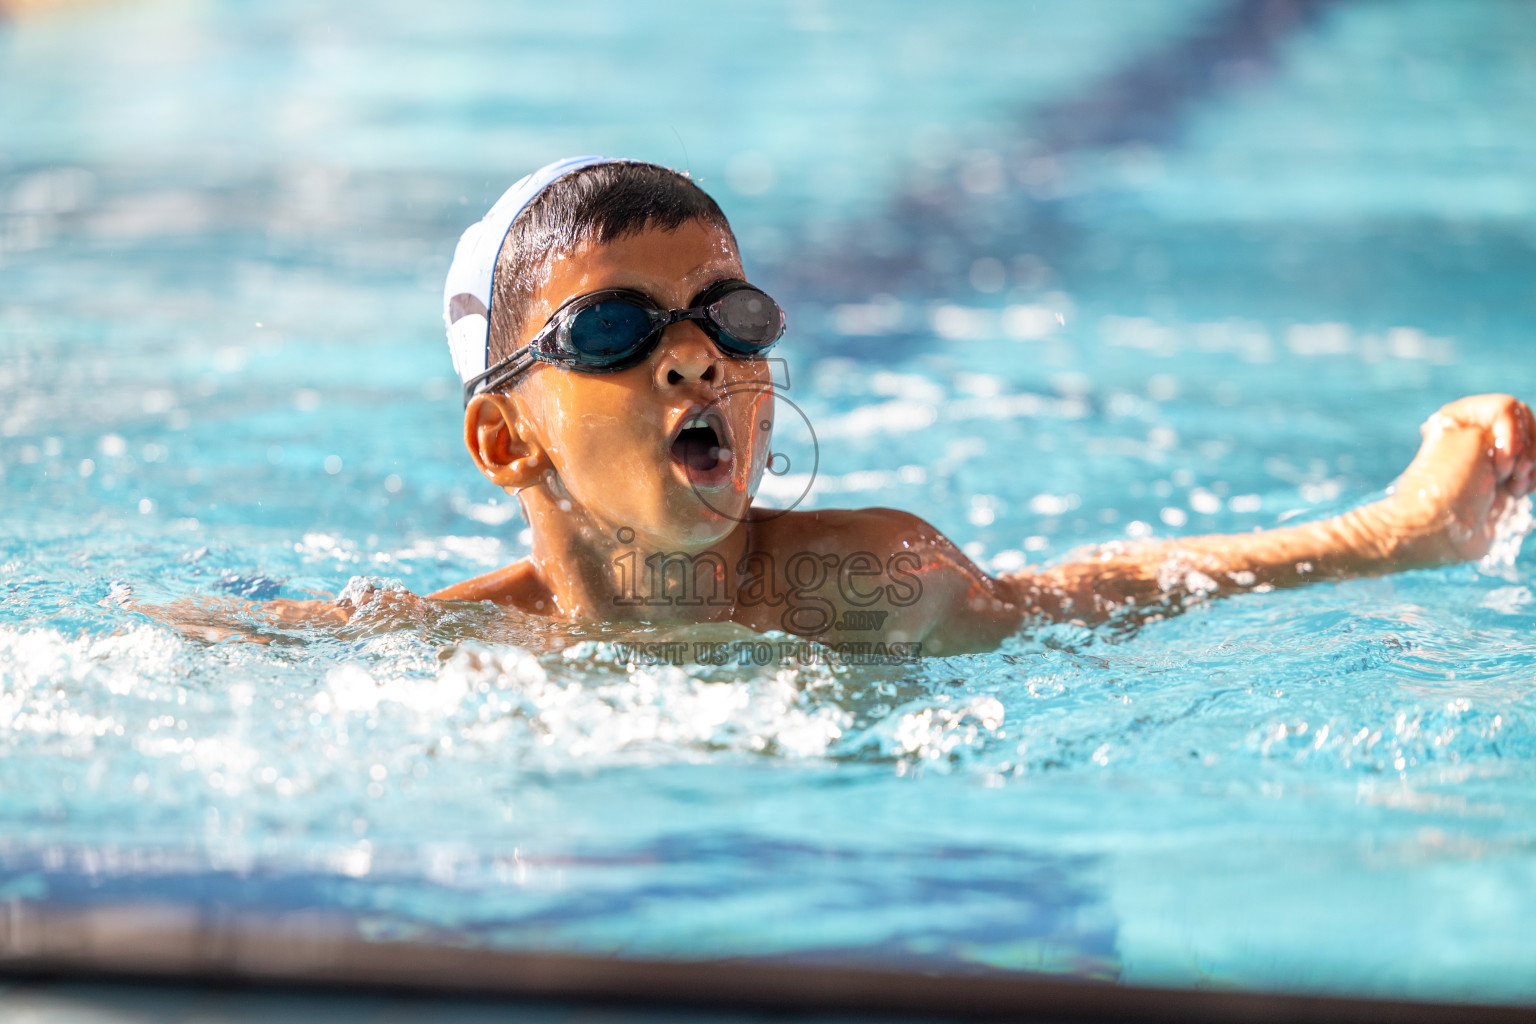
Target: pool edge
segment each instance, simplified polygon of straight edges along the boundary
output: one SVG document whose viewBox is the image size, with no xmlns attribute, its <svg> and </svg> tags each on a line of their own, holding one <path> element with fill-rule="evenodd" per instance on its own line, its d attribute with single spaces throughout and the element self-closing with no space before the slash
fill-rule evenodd
<svg viewBox="0 0 1536 1024">
<path fill-rule="evenodd" d="M 81 909 L 20 900 L 0 904 L 0 976 L 11 980 L 128 981 L 202 987 L 372 991 L 460 998 L 496 997 L 638 1006 L 788 1012 L 847 1012 L 936 1018 L 1208 1021 L 1491 1022 L 1536 1022 L 1536 1006 L 1370 999 L 1326 995 L 1145 987 L 1020 972 L 975 973 L 900 971 L 871 966 L 816 966 L 748 959 L 660 960 L 543 952 L 507 952 L 419 942 L 367 939 L 342 915 L 304 912 L 262 916 L 171 904 L 115 904 Z"/>
</svg>

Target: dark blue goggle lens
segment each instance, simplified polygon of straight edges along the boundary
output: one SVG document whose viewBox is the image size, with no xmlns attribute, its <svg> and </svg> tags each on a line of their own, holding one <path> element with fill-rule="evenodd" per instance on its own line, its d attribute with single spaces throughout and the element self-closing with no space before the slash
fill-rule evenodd
<svg viewBox="0 0 1536 1024">
<path fill-rule="evenodd" d="M 623 361 L 643 345 L 653 330 L 652 321 L 646 310 L 630 302 L 614 300 L 599 303 L 578 312 L 569 323 L 568 346 L 585 365 L 604 366 Z"/>
</svg>

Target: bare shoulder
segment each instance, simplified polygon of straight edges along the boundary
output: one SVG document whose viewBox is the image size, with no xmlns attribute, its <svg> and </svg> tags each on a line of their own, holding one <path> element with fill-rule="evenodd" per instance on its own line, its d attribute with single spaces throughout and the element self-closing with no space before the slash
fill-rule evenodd
<svg viewBox="0 0 1536 1024">
<path fill-rule="evenodd" d="M 530 561 L 524 559 L 476 577 L 453 584 L 428 595 L 428 599 L 444 601 L 487 601 L 533 611 L 538 601 L 548 601 L 550 596 Z"/>
<path fill-rule="evenodd" d="M 939 530 L 912 513 L 886 508 L 796 511 L 753 521 L 750 558 L 759 559 L 753 571 L 778 582 L 778 589 L 763 588 L 776 617 L 772 624 L 752 606 L 743 608 L 743 621 L 757 628 L 769 627 L 836 642 L 882 637 L 889 640 L 918 641 L 932 654 L 987 649 L 1018 625 L 1019 615 L 996 582 L 979 569 Z"/>
<path fill-rule="evenodd" d="M 899 550 L 934 545 L 953 546 L 941 532 L 921 518 L 903 510 L 875 507 L 860 509 L 835 509 L 792 511 L 780 514 L 759 511 L 752 522 L 753 546 L 788 554 L 800 550 L 823 554 L 836 554 L 862 550 L 888 554 Z"/>
</svg>

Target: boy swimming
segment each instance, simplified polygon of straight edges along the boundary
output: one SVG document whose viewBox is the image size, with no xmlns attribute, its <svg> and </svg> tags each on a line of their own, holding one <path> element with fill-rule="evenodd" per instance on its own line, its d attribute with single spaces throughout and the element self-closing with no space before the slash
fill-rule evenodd
<svg viewBox="0 0 1536 1024">
<path fill-rule="evenodd" d="M 445 319 L 455 367 L 465 386 L 464 440 L 482 475 L 518 500 L 533 537 L 528 558 L 429 595 L 432 601 L 488 601 L 557 620 L 668 623 L 734 622 L 758 632 L 778 631 L 835 645 L 877 641 L 933 655 L 990 649 L 1032 621 L 1097 623 L 1122 615 L 1153 616 L 1215 596 L 1452 563 L 1485 555 L 1501 517 L 1532 489 L 1536 465 L 1536 421 L 1527 405 L 1503 394 L 1465 398 L 1441 408 L 1423 427 L 1423 445 L 1388 497 L 1330 519 L 1256 533 L 1104 545 L 1052 566 L 991 577 L 924 520 L 896 509 L 780 511 L 753 506 L 768 456 L 774 414 L 768 354 L 785 329 L 779 305 L 747 281 L 736 240 L 720 208 L 686 176 L 646 163 L 583 156 L 550 164 L 515 184 L 458 244 L 445 289 Z M 346 591 L 338 601 L 272 602 L 266 614 L 280 621 L 346 621 L 359 596 Z"/>
</svg>

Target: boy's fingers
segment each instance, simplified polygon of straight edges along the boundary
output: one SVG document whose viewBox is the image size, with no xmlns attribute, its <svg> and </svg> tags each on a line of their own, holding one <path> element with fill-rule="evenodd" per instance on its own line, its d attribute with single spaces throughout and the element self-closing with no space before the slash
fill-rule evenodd
<svg viewBox="0 0 1536 1024">
<path fill-rule="evenodd" d="M 1529 493 L 1536 480 L 1536 418 L 1528 405 L 1507 394 L 1484 394 L 1464 398 L 1446 405 L 1424 425 L 1427 441 L 1437 433 L 1459 428 L 1483 429 L 1492 443 L 1488 453 L 1492 458 L 1496 481 L 1508 491 L 1517 494 Z"/>
<path fill-rule="evenodd" d="M 1531 459 L 1536 453 L 1536 422 L 1528 405 L 1508 396 L 1488 396 L 1497 400 L 1492 419 L 1496 477 L 1502 483 L 1508 483 L 1512 489 L 1527 488 Z"/>
<path fill-rule="evenodd" d="M 1482 435 L 1486 453 L 1491 459 L 1496 483 L 1504 493 L 1517 497 L 1532 493 L 1536 488 L 1536 417 L 1529 405 L 1507 394 L 1486 394 L 1467 397 L 1445 405 L 1422 426 L 1426 448 L 1448 432 L 1460 430 L 1476 430 Z"/>
<path fill-rule="evenodd" d="M 1511 489 L 1516 496 L 1528 494 L 1532 491 L 1533 479 L 1536 475 L 1536 418 L 1529 405 L 1523 402 L 1516 402 L 1514 412 L 1518 427 L 1517 442 L 1513 453 L 1516 457 L 1516 466 Z"/>
<path fill-rule="evenodd" d="M 1520 441 L 1520 432 L 1512 410 L 1504 410 L 1494 418 L 1492 423 L 1494 470 L 1497 481 L 1503 483 L 1511 480 L 1517 465 L 1514 446 Z"/>
<path fill-rule="evenodd" d="M 1536 419 L 1527 403 L 1512 400 L 1510 413 L 1513 424 L 1510 445 L 1510 452 L 1513 464 L 1508 486 L 1513 495 L 1519 496 L 1530 493 L 1536 457 Z"/>
</svg>

